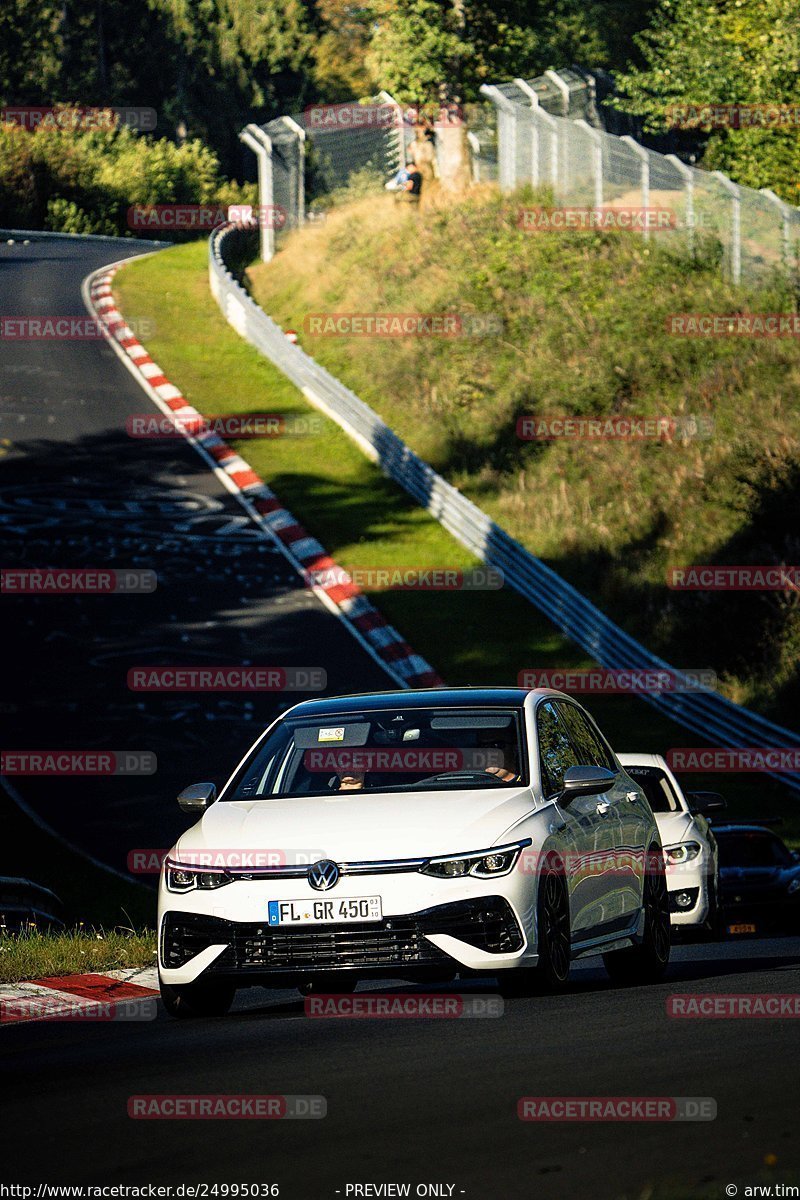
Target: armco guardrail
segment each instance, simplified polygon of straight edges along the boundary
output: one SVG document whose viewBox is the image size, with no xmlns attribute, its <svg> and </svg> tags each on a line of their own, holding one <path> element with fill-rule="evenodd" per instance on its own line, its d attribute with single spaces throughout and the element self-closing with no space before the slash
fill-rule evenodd
<svg viewBox="0 0 800 1200">
<path fill-rule="evenodd" d="M 250 297 L 226 266 L 225 251 L 242 250 L 239 240 L 253 235 L 229 224 L 212 233 L 209 243 L 210 288 L 226 319 L 238 333 L 276 365 L 314 405 L 337 422 L 381 469 L 432 514 L 455 538 L 485 564 L 501 569 L 507 582 L 606 669 L 677 671 L 640 644 L 548 566 L 529 552 L 415 454 L 373 410 L 287 337 L 283 331 Z M 708 689 L 643 694 L 647 701 L 688 729 L 708 737 L 709 744 L 732 748 L 761 747 L 788 749 L 798 745 L 798 736 Z M 800 777 L 776 770 L 769 773 L 800 793 Z"/>
<path fill-rule="evenodd" d="M 0 876 L 0 930 L 7 932 L 23 928 L 29 925 L 62 926 L 62 902 L 51 890 L 24 878 Z"/>
</svg>

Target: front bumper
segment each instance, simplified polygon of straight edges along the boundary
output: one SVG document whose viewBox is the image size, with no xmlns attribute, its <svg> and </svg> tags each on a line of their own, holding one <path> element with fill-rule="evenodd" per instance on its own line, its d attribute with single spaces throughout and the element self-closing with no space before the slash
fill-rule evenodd
<svg viewBox="0 0 800 1200">
<path fill-rule="evenodd" d="M 165 982 L 179 984 L 191 982 L 201 974 L 233 978 L 242 986 L 263 982 L 275 986 L 341 970 L 361 976 L 452 978 L 459 970 L 488 970 L 517 965 L 526 947 L 525 937 L 514 910 L 505 898 L 494 895 L 439 905 L 411 914 L 388 916 L 378 922 L 296 926 L 281 929 L 269 926 L 266 921 L 235 921 L 208 914 L 170 909 L 163 913 L 160 925 L 159 958 L 161 975 Z"/>
<path fill-rule="evenodd" d="M 704 855 L 689 867 L 667 868 L 666 877 L 670 903 L 670 921 L 673 926 L 702 926 L 707 920 L 709 916 L 710 901 L 707 864 Z M 684 907 L 678 904 L 676 897 L 683 892 L 692 898 L 692 904 Z"/>
</svg>

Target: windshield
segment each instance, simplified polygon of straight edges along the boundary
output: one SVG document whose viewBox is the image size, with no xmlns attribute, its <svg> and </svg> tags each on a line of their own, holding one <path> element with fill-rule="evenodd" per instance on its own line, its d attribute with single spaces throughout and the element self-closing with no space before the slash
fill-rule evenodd
<svg viewBox="0 0 800 1200">
<path fill-rule="evenodd" d="M 762 868 L 791 865 L 794 861 L 788 849 L 780 839 L 771 834 L 753 833 L 716 833 L 719 846 L 720 862 L 721 867 L 762 867 Z"/>
<path fill-rule="evenodd" d="M 627 765 L 623 768 L 629 776 L 636 781 L 645 793 L 653 813 L 666 813 L 680 811 L 680 806 L 672 786 L 663 769 L 657 767 L 633 765 Z"/>
<path fill-rule="evenodd" d="M 373 793 L 419 790 L 496 788 L 528 783 L 522 743 L 522 716 L 519 710 L 430 708 L 422 709 L 394 709 L 336 714 L 314 719 L 298 717 L 281 722 L 241 768 L 224 797 L 228 801 L 262 797 L 322 795 L 355 791 Z"/>
</svg>

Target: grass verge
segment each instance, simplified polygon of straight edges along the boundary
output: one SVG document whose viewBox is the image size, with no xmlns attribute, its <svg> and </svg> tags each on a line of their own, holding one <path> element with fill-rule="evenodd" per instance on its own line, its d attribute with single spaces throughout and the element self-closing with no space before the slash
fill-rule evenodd
<svg viewBox="0 0 800 1200">
<path fill-rule="evenodd" d="M 714 668 L 730 698 L 794 726 L 800 698 L 800 609 L 796 594 L 674 591 L 667 586 L 667 570 L 692 564 L 797 563 L 800 552 L 800 343 L 793 337 L 689 337 L 669 332 L 675 314 L 796 313 L 798 298 L 790 285 L 778 281 L 738 288 L 722 279 L 716 250 L 708 246 L 696 262 L 670 249 L 671 232 L 645 242 L 639 234 L 604 232 L 525 232 L 518 226 L 519 208 L 548 200 L 527 190 L 506 198 L 487 190 L 451 206 L 412 213 L 381 197 L 332 209 L 324 224 L 289 234 L 275 261 L 248 270 L 253 297 L 283 326 L 297 329 L 302 346 L 375 409 L 420 454 L 504 527 L 648 646 L 679 666 Z M 484 314 L 503 322 L 498 336 L 432 337 L 324 336 L 315 331 L 314 315 L 367 313 Z M 518 419 L 531 414 L 543 420 L 567 416 L 699 418 L 701 436 L 677 432 L 662 440 L 525 440 L 517 434 Z"/>
<path fill-rule="evenodd" d="M 60 933 L 25 932 L 15 936 L 0 936 L 0 984 L 57 976 L 86 973 L 102 973 L 116 969 L 133 969 L 154 966 L 156 961 L 155 933 L 150 930 L 115 932 L 79 928 L 73 931 Z"/>
</svg>

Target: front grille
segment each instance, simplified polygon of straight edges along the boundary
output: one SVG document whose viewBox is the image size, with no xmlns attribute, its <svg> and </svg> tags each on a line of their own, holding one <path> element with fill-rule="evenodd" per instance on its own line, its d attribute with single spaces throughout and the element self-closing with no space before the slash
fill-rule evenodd
<svg viewBox="0 0 800 1200">
<path fill-rule="evenodd" d="M 426 933 L 446 933 L 492 953 L 514 952 L 524 945 L 521 932 L 508 903 L 500 897 L 493 897 L 480 901 L 469 901 L 433 908 L 411 916 L 392 917 L 376 923 L 302 927 L 279 930 L 262 922 L 239 923 L 202 915 L 173 912 L 165 915 L 162 938 L 162 962 L 166 968 L 180 967 L 209 945 L 226 943 L 229 947 L 212 965 L 209 971 L 290 971 L 447 965 L 453 961 L 424 937 Z"/>
<path fill-rule="evenodd" d="M 238 966 L 243 969 L 258 967 L 292 969 L 312 966 L 316 968 L 398 966 L 438 963 L 445 961 L 445 956 L 423 937 L 412 921 L 402 920 L 366 926 L 331 927 L 327 929 L 294 929 L 280 933 L 264 927 L 239 927 L 235 933 L 235 951 Z"/>
</svg>

